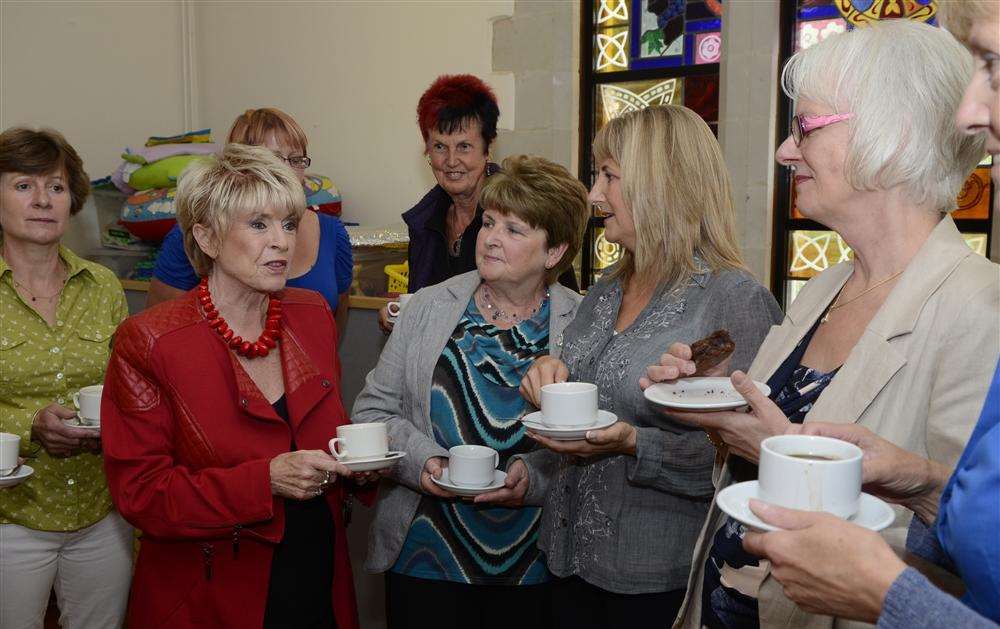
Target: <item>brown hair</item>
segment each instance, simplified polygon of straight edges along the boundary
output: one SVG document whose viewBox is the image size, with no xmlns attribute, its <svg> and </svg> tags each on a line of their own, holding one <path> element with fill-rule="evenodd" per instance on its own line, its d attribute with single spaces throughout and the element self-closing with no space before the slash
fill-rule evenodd
<svg viewBox="0 0 1000 629">
<path fill-rule="evenodd" d="M 30 175 L 46 175 L 60 171 L 65 171 L 71 198 L 71 215 L 81 210 L 90 191 L 89 178 L 83 167 L 82 159 L 61 133 L 51 129 L 34 130 L 26 127 L 12 127 L 0 134 L 0 175 L 7 173 L 20 173 Z"/>
<path fill-rule="evenodd" d="M 248 109 L 235 120 L 229 132 L 227 142 L 255 146 L 262 146 L 270 133 L 274 133 L 278 140 L 284 140 L 294 149 L 300 150 L 306 156 L 308 141 L 306 135 L 298 123 L 289 115 L 275 108 L 260 108 L 258 109 Z"/>
<path fill-rule="evenodd" d="M 692 274 L 700 272 L 694 259 L 697 255 L 713 272 L 744 268 L 736 237 L 736 220 L 729 177 L 718 142 L 707 124 L 690 109 L 675 105 L 655 106 L 625 114 L 608 122 L 597 134 L 593 146 L 595 165 L 611 158 L 620 167 L 623 201 L 633 215 L 636 234 L 635 252 L 624 251 L 622 262 L 609 273 L 625 281 L 635 275 L 641 280 L 674 287 Z"/>
<path fill-rule="evenodd" d="M 487 179 L 481 194 L 480 203 L 483 208 L 497 211 L 504 215 L 512 214 L 535 228 L 542 228 L 546 233 L 548 248 L 565 244 L 569 245 L 557 264 L 546 272 L 546 282 L 550 284 L 571 266 L 581 244 L 589 213 L 589 203 L 585 186 L 560 165 L 540 157 L 520 155 L 506 158 L 502 163 L 500 171 Z"/>
</svg>

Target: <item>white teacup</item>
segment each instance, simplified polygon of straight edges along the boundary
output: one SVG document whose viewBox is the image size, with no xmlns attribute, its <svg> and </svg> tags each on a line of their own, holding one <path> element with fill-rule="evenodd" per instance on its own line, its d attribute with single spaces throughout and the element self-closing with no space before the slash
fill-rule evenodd
<svg viewBox="0 0 1000 629">
<path fill-rule="evenodd" d="M 388 302 L 387 307 L 387 311 L 390 316 L 395 318 L 399 316 L 412 296 L 412 294 L 402 294 L 398 296 L 397 300 Z"/>
<path fill-rule="evenodd" d="M 598 419 L 598 392 L 596 384 L 581 382 L 565 382 L 544 385 L 541 390 L 541 401 L 542 423 L 555 427 L 584 427 L 596 423 Z"/>
<path fill-rule="evenodd" d="M 475 487 L 486 487 L 492 483 L 495 476 L 494 472 L 499 464 L 499 453 L 493 449 L 485 446 L 475 445 L 461 445 L 450 448 L 448 469 L 450 481 L 456 485 Z"/>
<path fill-rule="evenodd" d="M 10 433 L 0 433 L 0 476 L 7 476 L 18 465 L 17 461 L 19 452 L 20 436 Z"/>
<path fill-rule="evenodd" d="M 87 425 L 100 425 L 100 419 L 101 401 L 103 393 L 103 385 L 93 385 L 84 387 L 73 395 L 74 404 L 78 410 L 81 423 Z"/>
<path fill-rule="evenodd" d="M 369 458 L 385 456 L 389 451 L 386 427 L 385 423 L 362 423 L 337 426 L 337 437 L 330 440 L 329 445 L 330 452 L 335 459 L 340 460 Z"/>
<path fill-rule="evenodd" d="M 861 494 L 862 474 L 862 450 L 853 444 L 841 440 L 819 436 L 797 435 L 779 435 L 768 438 L 761 442 L 759 469 L 759 499 L 788 508 L 811 511 L 825 511 L 842 518 L 851 518 L 857 513 Z"/>
</svg>

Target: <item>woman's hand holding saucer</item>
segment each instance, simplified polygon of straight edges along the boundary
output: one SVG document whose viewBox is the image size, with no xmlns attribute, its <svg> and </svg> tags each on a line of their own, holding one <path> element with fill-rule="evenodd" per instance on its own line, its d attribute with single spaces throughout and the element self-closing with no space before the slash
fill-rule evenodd
<svg viewBox="0 0 1000 629">
<path fill-rule="evenodd" d="M 99 442 L 94 446 L 94 433 L 88 430 L 67 425 L 64 421 L 76 417 L 77 412 L 53 402 L 37 412 L 32 423 L 32 439 L 39 442 L 50 455 L 57 456 L 67 456 L 71 455 L 82 447 L 91 450 L 100 450 Z"/>
<path fill-rule="evenodd" d="M 755 463 L 759 457 L 760 442 L 767 437 L 782 434 L 788 431 L 790 423 L 779 407 L 758 389 L 754 382 L 741 371 L 735 371 L 731 377 L 731 383 L 747 402 L 748 406 L 747 410 L 708 412 L 685 412 L 674 410 L 663 410 L 664 414 L 679 421 L 699 427 L 722 440 L 731 452 Z"/>
<path fill-rule="evenodd" d="M 543 356 L 536 359 L 523 378 L 520 387 L 520 395 L 537 408 L 541 408 L 541 390 L 544 385 L 560 382 L 566 382 L 570 375 L 566 364 L 556 358 L 549 356 Z"/>
<path fill-rule="evenodd" d="M 763 533 L 747 532 L 742 544 L 749 553 L 771 560 L 771 573 L 782 585 L 787 596 L 808 612 L 855 619 L 874 623 L 880 614 L 887 590 L 906 566 L 878 533 L 865 529 L 827 513 L 787 509 L 751 499 L 750 508 L 762 521 L 785 530 Z"/>
<path fill-rule="evenodd" d="M 440 480 L 444 469 L 447 465 L 448 458 L 443 457 L 430 457 L 426 462 L 420 477 L 420 488 L 424 493 L 441 498 L 447 499 L 456 498 L 455 495 L 439 486 L 431 480 L 432 477 Z"/>
<path fill-rule="evenodd" d="M 607 454 L 620 454 L 635 455 L 636 441 L 636 428 L 625 421 L 619 421 L 607 428 L 588 431 L 584 440 L 562 441 L 548 438 L 530 431 L 526 433 L 529 437 L 548 449 L 558 453 L 576 456 L 585 457 Z"/>
<path fill-rule="evenodd" d="M 513 508 L 523 506 L 524 499 L 529 487 L 529 476 L 527 467 L 522 460 L 516 460 L 507 469 L 504 487 L 500 489 L 479 495 L 474 499 L 474 503 L 484 503 Z"/>
<path fill-rule="evenodd" d="M 270 460 L 270 482 L 273 495 L 298 500 L 310 499 L 320 495 L 334 482 L 338 475 L 349 479 L 353 474 L 347 467 L 322 450 L 300 450 L 281 454 Z"/>
</svg>

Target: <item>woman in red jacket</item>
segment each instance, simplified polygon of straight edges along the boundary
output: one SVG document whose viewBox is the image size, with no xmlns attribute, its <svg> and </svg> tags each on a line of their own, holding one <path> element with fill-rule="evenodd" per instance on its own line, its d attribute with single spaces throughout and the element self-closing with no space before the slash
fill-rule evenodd
<svg viewBox="0 0 1000 629">
<path fill-rule="evenodd" d="M 220 159 L 192 165 L 180 179 L 176 203 L 186 251 L 202 281 L 198 288 L 128 319 L 118 330 L 107 375 L 102 410 L 105 465 L 112 497 L 121 514 L 143 533 L 130 601 L 129 626 L 148 628 L 163 626 L 356 628 L 358 623 L 341 507 L 348 470 L 323 450 L 339 424 L 348 423 L 340 398 L 335 324 L 328 305 L 317 292 L 284 287 L 298 222 L 306 205 L 302 189 L 293 171 L 263 148 L 228 145 Z"/>
</svg>

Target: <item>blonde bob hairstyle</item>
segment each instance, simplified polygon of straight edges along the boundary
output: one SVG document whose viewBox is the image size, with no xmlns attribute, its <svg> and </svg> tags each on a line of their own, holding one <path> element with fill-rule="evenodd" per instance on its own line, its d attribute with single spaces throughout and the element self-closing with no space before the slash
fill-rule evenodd
<svg viewBox="0 0 1000 629">
<path fill-rule="evenodd" d="M 786 94 L 795 101 L 804 98 L 821 104 L 834 113 L 854 113 L 845 123 L 849 131 L 845 170 L 846 181 L 856 190 L 889 190 L 900 186 L 909 199 L 918 204 L 927 203 L 942 213 L 955 209 L 959 193 L 969 173 L 984 155 L 984 137 L 964 135 L 955 125 L 954 116 L 973 71 L 973 59 L 967 50 L 947 31 L 908 19 L 886 20 L 833 36 L 792 56 L 782 72 L 782 85 Z"/>
<path fill-rule="evenodd" d="M 176 197 L 177 218 L 183 235 L 185 252 L 198 276 L 208 276 L 214 260 L 201 249 L 193 234 L 194 225 L 199 224 L 209 229 L 214 239 L 220 243 L 225 237 L 231 220 L 239 213 L 263 210 L 285 211 L 298 220 L 305 210 L 305 198 L 302 186 L 294 172 L 268 149 L 237 144 L 227 144 L 218 158 L 208 158 L 196 161 L 186 168 L 179 178 Z"/>
<path fill-rule="evenodd" d="M 636 233 L 635 252 L 624 251 L 623 260 L 608 273 L 624 282 L 635 276 L 641 281 L 674 287 L 694 274 L 709 270 L 713 272 L 745 268 L 737 245 L 735 219 L 729 176 L 716 138 L 704 120 L 688 108 L 674 105 L 648 107 L 610 120 L 598 133 L 592 146 L 596 165 L 611 159 L 620 167 L 623 202 L 632 214 Z"/>
<path fill-rule="evenodd" d="M 554 267 L 546 270 L 546 283 L 551 284 L 565 271 L 570 269 L 581 244 L 589 213 L 589 203 L 585 186 L 560 165 L 540 157 L 521 155 L 506 158 L 501 165 L 501 170 L 486 179 L 480 198 L 480 205 L 485 209 L 496 211 L 505 216 L 512 214 L 532 227 L 544 230 L 547 238 L 546 247 L 553 248 L 566 243 L 568 248 Z"/>
<path fill-rule="evenodd" d="M 964 44 L 968 44 L 971 30 L 976 22 L 983 21 L 1000 14 L 1000 2 L 996 0 L 957 0 L 953 1 L 940 3 L 939 18 L 943 26 Z"/>
</svg>

